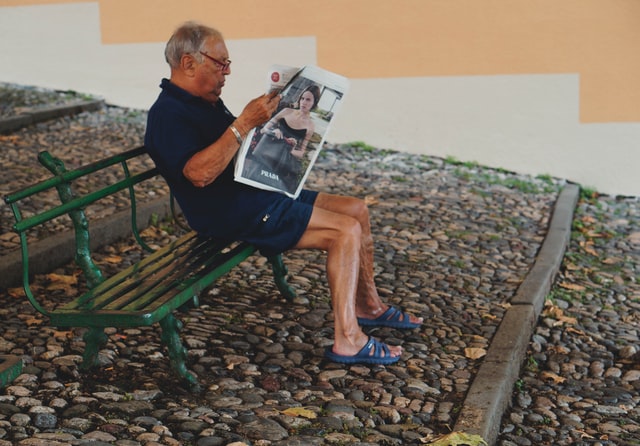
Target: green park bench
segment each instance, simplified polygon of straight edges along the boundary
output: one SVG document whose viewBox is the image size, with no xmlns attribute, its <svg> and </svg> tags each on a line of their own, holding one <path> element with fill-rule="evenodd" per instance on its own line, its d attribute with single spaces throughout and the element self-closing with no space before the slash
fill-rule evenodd
<svg viewBox="0 0 640 446">
<path fill-rule="evenodd" d="M 0 387 L 3 387 L 10 383 L 21 373 L 22 369 L 22 361 L 20 357 L 13 355 L 0 355 Z"/>
<path fill-rule="evenodd" d="M 45 152 L 40 153 L 38 159 L 54 176 L 6 196 L 5 201 L 11 208 L 16 220 L 13 228 L 19 235 L 22 254 L 23 284 L 27 298 L 35 309 L 49 318 L 51 327 L 87 327 L 81 369 L 87 369 L 98 365 L 98 351 L 108 341 L 104 329 L 108 327 L 119 328 L 148 326 L 158 322 L 162 330 L 161 339 L 168 351 L 171 366 L 175 372 L 191 390 L 199 390 L 198 380 L 186 367 L 187 352 L 181 341 L 179 333 L 183 323 L 173 315 L 175 310 L 190 308 L 199 304 L 199 294 L 235 266 L 256 252 L 256 248 L 248 243 L 223 241 L 200 236 L 191 230 L 168 245 L 154 251 L 145 242 L 139 232 L 136 217 L 136 196 L 134 185 L 158 176 L 157 168 L 144 168 L 137 172 L 130 168 L 131 161 L 148 157 L 143 146 L 67 171 L 62 161 Z M 71 300 L 51 308 L 37 298 L 30 285 L 28 231 L 67 213 L 72 221 L 75 234 L 75 261 L 82 271 L 88 292 L 80 292 Z M 89 223 L 85 210 L 90 204 L 121 191 L 127 195 L 131 213 L 131 232 L 140 245 L 150 253 L 136 263 L 106 278 L 94 260 L 89 243 L 90 234 Z M 32 197 L 53 190 L 58 194 L 61 203 L 40 211 L 34 215 L 25 211 L 23 216 L 19 205 Z M 273 270 L 276 285 L 285 298 L 290 299 L 296 295 L 286 282 L 287 271 L 280 255 L 268 258 Z M 119 170 L 118 180 L 89 191 L 82 181 L 89 179 L 107 168 Z M 173 217 L 177 218 L 172 198 L 170 202 Z"/>
</svg>

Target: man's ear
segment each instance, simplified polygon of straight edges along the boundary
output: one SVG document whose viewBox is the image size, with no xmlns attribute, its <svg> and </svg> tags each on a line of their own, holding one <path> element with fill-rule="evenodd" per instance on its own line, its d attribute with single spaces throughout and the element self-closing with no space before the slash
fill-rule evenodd
<svg viewBox="0 0 640 446">
<path fill-rule="evenodd" d="M 190 54 L 183 54 L 180 60 L 180 65 L 183 72 L 187 75 L 193 75 L 198 64 L 195 58 Z"/>
</svg>

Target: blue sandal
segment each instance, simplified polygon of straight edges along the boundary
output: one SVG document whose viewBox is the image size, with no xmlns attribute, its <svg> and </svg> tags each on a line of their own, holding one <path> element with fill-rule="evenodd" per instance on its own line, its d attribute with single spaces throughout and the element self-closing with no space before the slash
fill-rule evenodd
<svg viewBox="0 0 640 446">
<path fill-rule="evenodd" d="M 392 357 L 388 346 L 384 343 L 379 341 L 370 336 L 368 341 L 358 353 L 352 356 L 342 355 L 337 354 L 332 351 L 332 347 L 327 347 L 325 353 L 325 357 L 333 362 L 347 364 L 380 364 L 385 365 L 394 363 L 399 361 L 400 356 Z"/>
<path fill-rule="evenodd" d="M 409 314 L 391 306 L 381 315 L 375 319 L 357 318 L 358 323 L 362 326 L 381 327 L 388 327 L 402 329 L 412 329 L 420 327 L 421 323 L 412 323 Z"/>
</svg>

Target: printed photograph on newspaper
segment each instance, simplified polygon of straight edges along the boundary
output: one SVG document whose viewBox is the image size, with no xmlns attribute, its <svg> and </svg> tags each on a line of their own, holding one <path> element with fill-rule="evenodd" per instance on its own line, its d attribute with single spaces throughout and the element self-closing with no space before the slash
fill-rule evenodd
<svg viewBox="0 0 640 446">
<path fill-rule="evenodd" d="M 347 78 L 314 66 L 306 66 L 301 69 L 274 64 L 269 71 L 269 91 L 278 90 L 281 96 L 280 105 L 269 121 L 249 132 L 238 153 L 235 166 L 235 180 L 259 188 L 281 192 L 293 198 L 297 197 L 322 148 L 331 125 L 348 89 L 349 84 Z"/>
</svg>

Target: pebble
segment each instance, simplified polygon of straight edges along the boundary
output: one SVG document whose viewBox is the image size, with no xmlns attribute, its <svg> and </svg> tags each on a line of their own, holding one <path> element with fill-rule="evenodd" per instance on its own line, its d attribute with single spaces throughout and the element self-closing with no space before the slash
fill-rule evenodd
<svg viewBox="0 0 640 446">
<path fill-rule="evenodd" d="M 308 181 L 309 187 L 329 192 L 357 195 L 369 200 L 375 237 L 375 268 L 380 291 L 386 300 L 427 318 L 424 327 L 408 333 L 387 329 L 370 329 L 372 335 L 406 347 L 401 361 L 396 366 L 339 366 L 323 360 L 322 351 L 333 342 L 333 326 L 322 252 L 290 252 L 284 258 L 299 296 L 292 304 L 279 297 L 263 257 L 247 259 L 201 296 L 201 306 L 178 315 L 185 322 L 181 336 L 188 348 L 189 363 L 206 390 L 193 396 L 176 384 L 160 341 L 158 326 L 108 331 L 109 341 L 101 355 L 104 366 L 92 371 L 79 370 L 83 345 L 81 329 L 57 331 L 25 301 L 18 290 L 1 290 L 0 352 L 23 357 L 24 373 L 0 391 L 0 444 L 62 444 L 175 445 L 225 445 L 424 444 L 424 440 L 449 431 L 482 359 L 466 357 L 467 352 L 487 349 L 511 297 L 535 260 L 535 255 L 545 236 L 551 210 L 563 181 L 514 174 L 465 163 L 356 145 L 326 145 Z M 565 319 L 554 313 L 541 317 L 510 406 L 503 417 L 498 445 L 555 444 L 631 444 L 639 438 L 638 312 L 640 295 L 638 283 L 640 232 L 638 199 L 602 197 L 580 202 L 576 215 L 577 227 L 552 297 Z M 0 155 L 10 180 L 2 185 L 2 193 L 34 180 L 35 154 L 44 147 L 73 165 L 141 143 L 145 113 L 113 107 L 52 121 L 2 136 L 4 148 Z M 97 255 L 102 259 L 118 253 L 125 263 L 142 255 L 129 240 L 107 247 Z M 2 207 L 0 254 L 14 250 L 16 241 L 7 228 L 13 216 Z M 154 232 L 154 243 L 163 245 L 178 235 L 165 229 Z M 115 199 L 94 212 L 104 216 L 124 204 Z M 65 299 L 66 290 L 45 292 L 47 304 Z M 161 183 L 142 193 L 149 198 L 167 193 Z M 50 285 L 43 276 L 34 280 L 42 292 Z M 33 237 L 44 237 L 65 227 L 63 223 Z M 56 271 L 61 274 L 76 274 L 71 264 Z M 103 262 L 106 270 L 117 270 L 119 266 Z"/>
</svg>

